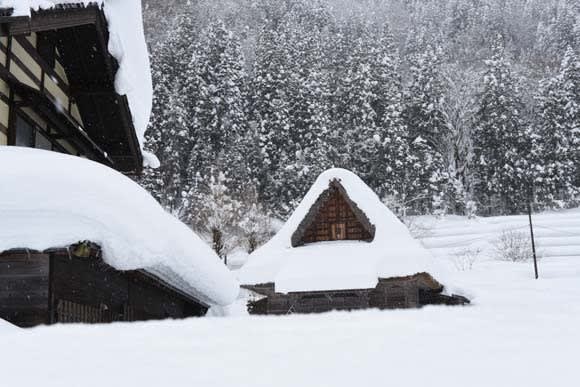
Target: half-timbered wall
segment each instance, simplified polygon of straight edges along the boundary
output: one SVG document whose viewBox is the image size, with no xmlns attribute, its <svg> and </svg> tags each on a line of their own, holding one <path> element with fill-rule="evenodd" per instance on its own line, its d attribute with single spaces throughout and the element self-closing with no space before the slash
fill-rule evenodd
<svg viewBox="0 0 580 387">
<path fill-rule="evenodd" d="M 368 240 L 373 238 L 357 218 L 344 196 L 336 186 L 330 185 L 327 199 L 323 204 L 318 211 L 313 222 L 307 228 L 303 238 L 303 243 L 310 243 L 324 241 L 347 240 Z"/>
<path fill-rule="evenodd" d="M 71 96 L 67 77 L 59 58 L 58 50 L 54 46 L 54 64 L 48 64 L 40 55 L 37 47 L 39 39 L 38 34 L 34 32 L 27 36 L 4 37 L 0 38 L 0 66 L 7 70 L 20 82 L 42 93 L 58 110 L 67 114 L 77 127 L 82 128 L 83 122 L 77 104 Z M 0 81 L 0 145 L 13 145 L 26 146 L 51 150 L 82 156 L 82 152 L 65 139 L 58 138 L 57 131 L 53 128 L 31 108 L 19 103 L 20 97 L 16 94 L 11 94 L 10 88 L 5 81 Z M 10 136 L 9 130 L 15 131 L 14 135 Z"/>
<path fill-rule="evenodd" d="M 0 145 L 8 145 L 9 110 L 9 101 L 10 90 L 8 86 L 4 81 L 0 79 Z M 0 49 L 0 65 L 6 68 L 7 64 L 7 56 L 5 50 Z M 7 47 L 8 37 L 0 37 L 0 47 Z"/>
</svg>

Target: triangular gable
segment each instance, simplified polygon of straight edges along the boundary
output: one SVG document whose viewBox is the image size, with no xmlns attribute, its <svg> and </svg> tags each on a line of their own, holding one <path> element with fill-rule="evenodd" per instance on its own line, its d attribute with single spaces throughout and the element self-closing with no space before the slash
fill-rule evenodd
<svg viewBox="0 0 580 387">
<path fill-rule="evenodd" d="M 310 243 L 325 241 L 346 240 L 357 240 L 370 242 L 374 239 L 375 233 L 375 226 L 370 222 L 368 218 L 353 201 L 349 198 L 348 194 L 338 179 L 335 179 L 330 182 L 329 186 L 318 198 L 304 218 L 292 236 L 292 246 L 295 247 Z"/>
</svg>

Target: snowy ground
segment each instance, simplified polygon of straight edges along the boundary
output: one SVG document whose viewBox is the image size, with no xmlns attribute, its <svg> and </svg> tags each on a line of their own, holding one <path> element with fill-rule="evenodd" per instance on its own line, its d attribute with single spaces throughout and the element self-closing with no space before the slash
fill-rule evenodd
<svg viewBox="0 0 580 387">
<path fill-rule="evenodd" d="M 505 227 L 519 227 L 525 217 L 479 219 L 475 222 L 455 217 L 443 220 L 426 219 L 433 227 L 425 242 L 443 262 L 457 249 L 478 245 L 484 250 L 471 270 L 456 271 L 458 282 L 472 293 L 474 304 L 468 307 L 428 307 L 420 310 L 378 311 L 283 317 L 234 317 L 102 326 L 61 326 L 24 331 L 0 326 L 0 378 L 2 386 L 77 386 L 128 385 L 151 386 L 207 386 L 330 387 L 380 385 L 407 386 L 527 386 L 576 386 L 580 324 L 580 210 L 537 216 L 540 249 L 544 249 L 544 257 L 540 262 L 540 280 L 534 280 L 531 263 L 509 263 L 491 259 L 485 248 Z"/>
</svg>

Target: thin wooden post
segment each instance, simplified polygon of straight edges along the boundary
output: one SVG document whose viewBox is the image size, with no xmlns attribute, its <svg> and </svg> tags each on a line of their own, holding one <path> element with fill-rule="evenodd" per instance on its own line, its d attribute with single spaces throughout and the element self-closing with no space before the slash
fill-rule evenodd
<svg viewBox="0 0 580 387">
<path fill-rule="evenodd" d="M 532 247 L 534 266 L 535 279 L 539 279 L 537 260 L 537 258 L 535 246 L 535 242 L 533 226 L 532 217 L 532 204 L 531 206 L 532 195 L 531 193 L 532 191 L 530 186 L 530 193 L 528 199 L 528 210 L 529 224 L 531 237 Z"/>
</svg>

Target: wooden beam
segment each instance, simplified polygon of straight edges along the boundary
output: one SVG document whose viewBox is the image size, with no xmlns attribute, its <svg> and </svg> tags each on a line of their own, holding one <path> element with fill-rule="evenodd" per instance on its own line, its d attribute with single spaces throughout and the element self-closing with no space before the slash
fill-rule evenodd
<svg viewBox="0 0 580 387">
<path fill-rule="evenodd" d="M 14 37 L 17 41 L 23 48 L 35 61 L 39 65 L 43 71 L 56 80 L 57 85 L 70 99 L 70 91 L 66 81 L 54 70 L 54 68 L 50 67 L 39 54 L 38 52 L 26 38 L 22 36 Z"/>
<path fill-rule="evenodd" d="M 38 11 L 33 11 L 31 17 L 9 18 L 7 26 L 8 35 L 28 35 L 33 32 L 38 32 L 69 28 L 81 25 L 91 24 L 95 24 L 100 9 L 96 6 L 91 6 L 84 8 L 77 7 L 67 10 L 58 8 Z"/>
</svg>

